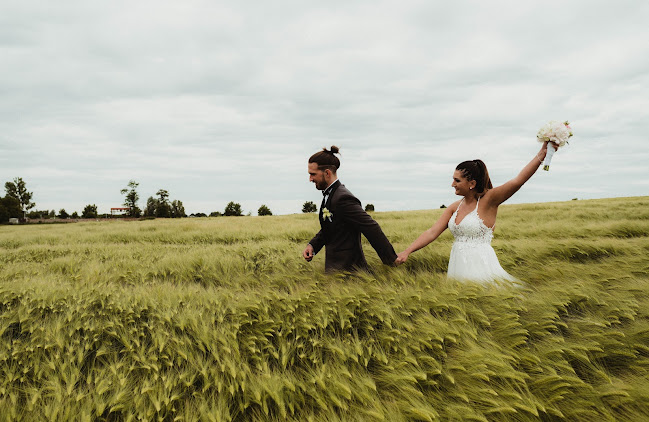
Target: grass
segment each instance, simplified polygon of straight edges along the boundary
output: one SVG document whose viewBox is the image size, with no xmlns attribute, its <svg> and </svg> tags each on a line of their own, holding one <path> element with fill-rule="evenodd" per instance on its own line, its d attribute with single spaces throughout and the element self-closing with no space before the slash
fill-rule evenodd
<svg viewBox="0 0 649 422">
<path fill-rule="evenodd" d="M 116 421 L 438 421 L 649 421 L 649 211 L 649 197 L 502 206 L 493 245 L 505 269 L 528 284 L 525 291 L 446 281 L 445 274 L 452 238 L 447 232 L 432 245 L 412 255 L 405 267 L 385 268 L 369 245 L 365 248 L 373 273 L 324 275 L 323 253 L 307 264 L 301 257 L 302 249 L 318 228 L 316 215 L 111 222 L 0 227 L 0 421 L 59 420 Z M 399 251 L 439 217 L 441 210 L 374 214 Z"/>
</svg>

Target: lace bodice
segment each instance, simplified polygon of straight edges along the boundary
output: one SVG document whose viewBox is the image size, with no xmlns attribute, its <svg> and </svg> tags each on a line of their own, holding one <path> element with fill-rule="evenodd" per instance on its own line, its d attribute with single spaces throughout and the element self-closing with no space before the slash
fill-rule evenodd
<svg viewBox="0 0 649 422">
<path fill-rule="evenodd" d="M 491 244 L 493 237 L 493 229 L 486 226 L 478 214 L 478 203 L 475 209 L 465 216 L 460 223 L 456 225 L 457 212 L 464 203 L 463 199 L 449 221 L 448 227 L 456 239 L 451 250 L 447 274 L 449 279 L 468 281 L 473 281 L 481 283 L 499 283 L 503 281 L 508 281 L 516 285 L 521 285 L 521 282 L 506 272 L 501 266 Z"/>
<path fill-rule="evenodd" d="M 478 210 L 479 198 L 478 200 L 475 209 L 465 216 L 459 224 L 455 223 L 458 211 L 464 202 L 464 198 L 450 219 L 448 225 L 449 229 L 455 238 L 455 242 L 461 242 L 475 244 L 490 244 L 493 238 L 493 229 L 486 226 L 478 214 Z"/>
</svg>

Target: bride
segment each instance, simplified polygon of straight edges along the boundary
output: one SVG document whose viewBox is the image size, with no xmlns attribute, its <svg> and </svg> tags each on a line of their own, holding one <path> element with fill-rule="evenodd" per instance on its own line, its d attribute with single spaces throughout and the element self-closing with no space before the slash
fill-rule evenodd
<svg viewBox="0 0 649 422">
<path fill-rule="evenodd" d="M 511 197 L 535 173 L 545 157 L 547 150 L 547 142 L 545 142 L 538 153 L 522 170 L 516 177 L 500 186 L 493 188 L 486 166 L 481 160 L 464 161 L 457 166 L 453 176 L 452 186 L 462 199 L 450 205 L 433 226 L 424 232 L 404 251 L 399 254 L 396 263 L 401 264 L 405 262 L 410 254 L 430 244 L 448 227 L 455 238 L 451 251 L 447 275 L 450 279 L 490 283 L 503 280 L 516 283 L 518 281 L 502 268 L 491 245 L 499 205 Z M 556 150 L 556 144 L 552 143 Z"/>
</svg>

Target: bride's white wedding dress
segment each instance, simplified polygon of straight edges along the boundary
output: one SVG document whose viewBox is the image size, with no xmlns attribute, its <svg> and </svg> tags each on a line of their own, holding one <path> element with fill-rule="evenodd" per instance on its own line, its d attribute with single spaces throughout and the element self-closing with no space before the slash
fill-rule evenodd
<svg viewBox="0 0 649 422">
<path fill-rule="evenodd" d="M 448 227 L 455 238 L 450 255 L 447 277 L 451 279 L 487 283 L 504 280 L 518 284 L 521 282 L 506 272 L 501 266 L 491 244 L 493 237 L 493 229 L 486 226 L 478 214 L 479 198 L 475 209 L 463 218 L 459 224 L 455 223 L 458 211 L 464 202 L 464 198 L 449 221 Z"/>
</svg>

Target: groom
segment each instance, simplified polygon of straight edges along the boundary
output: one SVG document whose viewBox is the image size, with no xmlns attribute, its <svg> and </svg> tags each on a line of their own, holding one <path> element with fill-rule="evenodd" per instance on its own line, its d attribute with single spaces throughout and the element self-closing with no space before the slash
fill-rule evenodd
<svg viewBox="0 0 649 422">
<path fill-rule="evenodd" d="M 371 218 L 362 208 L 359 200 L 341 184 L 337 177 L 336 172 L 340 165 L 340 160 L 334 155 L 340 151 L 337 146 L 332 146 L 330 150 L 325 149 L 314 154 L 309 158 L 308 170 L 311 182 L 315 183 L 317 189 L 323 191 L 323 199 L 319 213 L 321 229 L 309 243 L 303 252 L 303 256 L 306 261 L 310 261 L 326 245 L 325 271 L 349 271 L 368 268 L 361 245 L 361 233 L 366 237 L 385 265 L 394 265 L 397 258 L 396 252 L 376 221 Z"/>
</svg>

